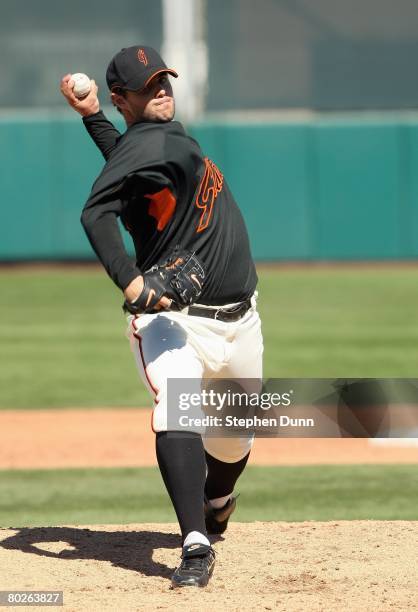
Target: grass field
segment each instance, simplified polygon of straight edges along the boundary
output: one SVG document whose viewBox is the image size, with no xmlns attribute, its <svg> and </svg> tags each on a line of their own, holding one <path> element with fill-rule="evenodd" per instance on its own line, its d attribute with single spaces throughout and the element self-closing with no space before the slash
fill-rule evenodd
<svg viewBox="0 0 418 612">
<path fill-rule="evenodd" d="M 234 519 L 238 521 L 259 521 L 352 520 L 356 519 L 379 520 L 418 520 L 418 471 L 416 466 L 329 466 L 291 467 L 263 467 L 249 466 L 240 480 L 238 489 L 241 493 Z M 147 522 L 175 522 L 176 520 L 157 468 L 117 469 L 0 471 L 0 526 L 8 527 L 68 524 L 121 524 Z"/>
<path fill-rule="evenodd" d="M 125 321 L 121 308 L 121 296 L 100 268 L 42 270 L 35 268 L 26 271 L 3 268 L 0 272 L 0 408 L 31 408 L 81 406 L 132 406 L 149 405 L 149 397 L 139 381 L 124 333 Z M 265 376 L 270 377 L 416 377 L 418 370 L 418 268 L 332 268 L 260 269 L 259 308 L 262 318 L 265 343 Z"/>
<path fill-rule="evenodd" d="M 0 408 L 91 407 L 149 405 L 149 399 L 139 380 L 125 337 L 125 321 L 121 308 L 121 296 L 100 268 L 42 269 L 0 269 Z M 417 377 L 418 368 L 418 268 L 332 268 L 282 269 L 264 268 L 260 270 L 259 303 L 265 341 L 265 376 L 273 377 Z M 418 519 L 418 471 L 415 466 L 390 466 L 248 467 L 240 481 L 241 498 L 236 516 L 237 521 L 269 520 Z M 150 522 L 176 521 L 157 468 L 125 469 L 0 471 L 0 526 Z"/>
</svg>

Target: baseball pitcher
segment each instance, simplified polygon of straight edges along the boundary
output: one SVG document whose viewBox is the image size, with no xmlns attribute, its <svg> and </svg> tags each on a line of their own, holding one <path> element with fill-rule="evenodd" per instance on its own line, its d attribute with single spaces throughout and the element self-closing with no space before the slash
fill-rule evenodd
<svg viewBox="0 0 418 612">
<path fill-rule="evenodd" d="M 169 427 L 167 416 L 173 408 L 167 395 L 167 379 L 188 378 L 198 381 L 209 378 L 261 379 L 263 346 L 259 316 L 256 309 L 256 291 L 257 277 L 243 218 L 220 168 L 202 152 L 197 142 L 187 135 L 181 123 L 174 121 L 175 104 L 169 76 L 178 76 L 151 47 L 135 46 L 123 49 L 112 58 L 105 75 L 112 103 L 124 117 L 127 128 L 122 135 L 100 110 L 96 84 L 92 80 L 89 94 L 80 100 L 73 92 L 74 81 L 69 73 L 61 81 L 61 91 L 69 103 L 83 118 L 84 125 L 106 160 L 105 166 L 95 182 L 82 214 L 81 221 L 93 248 L 108 274 L 124 295 L 124 308 L 128 315 L 128 336 L 139 373 L 154 401 L 152 428 L 156 436 L 156 453 L 159 467 L 178 519 L 182 535 L 182 559 L 172 578 L 173 586 L 206 586 L 212 574 L 216 557 L 207 535 L 223 533 L 236 506 L 234 487 L 247 462 L 253 441 L 252 434 L 237 438 L 216 438 Z M 132 239 L 136 255 L 134 261 L 126 252 L 118 224 L 118 217 Z"/>
</svg>

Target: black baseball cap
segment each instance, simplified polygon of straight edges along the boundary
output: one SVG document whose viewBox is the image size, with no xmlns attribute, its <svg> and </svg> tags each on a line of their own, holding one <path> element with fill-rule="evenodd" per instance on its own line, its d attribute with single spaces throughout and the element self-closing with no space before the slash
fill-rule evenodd
<svg viewBox="0 0 418 612">
<path fill-rule="evenodd" d="M 145 46 L 131 46 L 133 47 L 124 48 L 113 57 L 107 69 L 106 76 L 107 84 L 110 90 L 118 87 L 129 90 L 135 91 L 143 89 L 154 76 L 160 73 L 168 73 L 175 77 L 178 77 L 177 72 L 167 66 L 157 51 L 151 47 Z"/>
</svg>

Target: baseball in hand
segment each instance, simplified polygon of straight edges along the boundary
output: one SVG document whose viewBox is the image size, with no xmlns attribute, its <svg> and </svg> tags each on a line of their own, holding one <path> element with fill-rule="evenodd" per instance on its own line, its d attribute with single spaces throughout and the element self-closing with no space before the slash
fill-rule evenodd
<svg viewBox="0 0 418 612">
<path fill-rule="evenodd" d="M 73 92 L 76 97 L 80 99 L 86 97 L 90 91 L 91 87 L 91 82 L 89 78 L 86 74 L 82 73 L 74 73 L 71 78 L 74 82 Z"/>
</svg>

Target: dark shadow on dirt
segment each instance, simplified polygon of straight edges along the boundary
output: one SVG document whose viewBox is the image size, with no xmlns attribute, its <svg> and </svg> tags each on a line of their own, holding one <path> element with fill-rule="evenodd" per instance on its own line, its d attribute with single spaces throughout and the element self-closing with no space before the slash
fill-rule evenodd
<svg viewBox="0 0 418 612">
<path fill-rule="evenodd" d="M 146 576 L 157 576 L 169 579 L 175 568 L 154 561 L 152 557 L 154 550 L 161 548 L 171 549 L 178 548 L 180 558 L 181 536 L 174 533 L 163 533 L 156 531 L 136 531 L 132 532 L 116 531 L 95 531 L 87 528 L 65 527 L 49 527 L 19 528 L 18 533 L 0 542 L 1 547 L 11 550 L 16 550 L 41 556 L 59 559 L 78 559 L 108 561 L 114 566 L 141 573 Z M 74 549 L 57 553 L 44 550 L 36 546 L 53 542 L 65 542 Z M 213 541 L 218 541 L 224 538 L 214 537 Z"/>
</svg>

